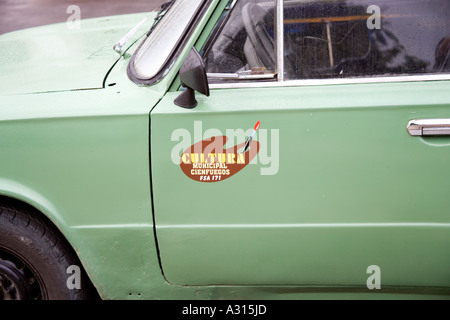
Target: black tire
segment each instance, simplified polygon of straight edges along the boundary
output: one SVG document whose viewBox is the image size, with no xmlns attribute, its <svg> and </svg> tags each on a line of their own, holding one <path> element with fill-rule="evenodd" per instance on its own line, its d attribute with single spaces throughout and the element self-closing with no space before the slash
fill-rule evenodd
<svg viewBox="0 0 450 320">
<path fill-rule="evenodd" d="M 92 286 L 79 261 L 65 240 L 61 238 L 53 228 L 45 224 L 41 219 L 14 208 L 0 205 L 0 300 L 70 300 L 89 299 L 94 297 Z M 71 266 L 78 266 L 80 271 L 80 289 L 74 288 L 69 279 L 73 274 L 67 270 Z"/>
</svg>

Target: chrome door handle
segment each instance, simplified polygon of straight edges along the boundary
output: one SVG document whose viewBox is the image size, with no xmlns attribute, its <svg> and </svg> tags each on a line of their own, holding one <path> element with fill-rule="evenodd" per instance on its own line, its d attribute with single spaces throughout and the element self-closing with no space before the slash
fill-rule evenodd
<svg viewBox="0 0 450 320">
<path fill-rule="evenodd" d="M 445 135 L 450 135 L 450 119 L 418 119 L 409 121 L 407 127 L 408 133 L 412 136 L 422 136 Z"/>
</svg>

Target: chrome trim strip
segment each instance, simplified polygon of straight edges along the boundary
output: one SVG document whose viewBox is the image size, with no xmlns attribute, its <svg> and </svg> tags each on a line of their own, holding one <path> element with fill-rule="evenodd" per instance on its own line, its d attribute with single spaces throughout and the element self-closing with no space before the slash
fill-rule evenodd
<svg viewBox="0 0 450 320">
<path fill-rule="evenodd" d="M 439 227 L 450 228 L 450 223 L 432 222 L 385 222 L 387 223 L 379 222 L 372 222 L 368 223 L 296 223 L 274 224 L 170 224 L 160 224 L 155 227 L 158 229 L 166 229 L 175 228 L 179 229 L 200 228 L 210 228 L 208 229 L 217 228 L 269 228 L 321 228 L 372 228 L 387 227 L 391 228 L 402 227 L 412 227 L 416 228 L 429 227 Z"/>
<path fill-rule="evenodd" d="M 450 135 L 450 119 L 446 118 L 447 119 L 418 119 L 412 120 L 408 122 L 407 127 L 408 133 L 412 136 L 419 136 L 442 135 Z"/>
<path fill-rule="evenodd" d="M 271 73 L 256 74 L 246 73 L 207 73 L 207 75 L 208 79 L 212 79 L 235 80 L 241 80 L 260 79 L 273 79 L 275 78 L 275 74 Z"/>
<path fill-rule="evenodd" d="M 210 84 L 210 89 L 246 88 L 279 87 L 302 86 L 317 86 L 328 85 L 351 84 L 380 83 L 405 82 L 433 81 L 450 80 L 450 74 L 440 74 L 438 75 L 424 75 L 402 76 L 376 77 L 333 79 L 318 79 L 294 80 L 258 82 L 246 82 L 220 83 Z"/>
<path fill-rule="evenodd" d="M 276 20 L 275 18 L 276 24 L 276 53 L 277 75 L 277 80 L 280 82 L 284 81 L 284 11 L 283 0 L 277 0 L 276 9 Z"/>
</svg>

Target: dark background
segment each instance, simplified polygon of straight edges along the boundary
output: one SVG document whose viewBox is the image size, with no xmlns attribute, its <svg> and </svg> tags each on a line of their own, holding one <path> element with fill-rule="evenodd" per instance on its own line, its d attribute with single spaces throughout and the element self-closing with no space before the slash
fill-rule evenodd
<svg viewBox="0 0 450 320">
<path fill-rule="evenodd" d="M 71 5 L 76 5 L 80 7 L 81 19 L 120 14 L 152 11 L 159 8 L 161 4 L 168 0 L 71 0 L 0 0 L 0 34 L 26 28 L 67 21 L 72 12 L 67 13 L 67 8 Z"/>
</svg>

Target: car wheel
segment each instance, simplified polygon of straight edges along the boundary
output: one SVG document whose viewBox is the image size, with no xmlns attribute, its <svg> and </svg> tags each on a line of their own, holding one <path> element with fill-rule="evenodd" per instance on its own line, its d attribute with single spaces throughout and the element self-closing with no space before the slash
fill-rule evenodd
<svg viewBox="0 0 450 320">
<path fill-rule="evenodd" d="M 70 278 L 72 274 L 67 271 L 70 266 L 78 266 L 81 271 L 80 263 L 70 247 L 66 243 L 54 230 L 37 218 L 16 209 L 0 205 L 0 300 L 60 300 L 89 299 L 92 286 L 85 274 L 80 274 L 80 282 L 76 286 L 70 285 Z"/>
</svg>

